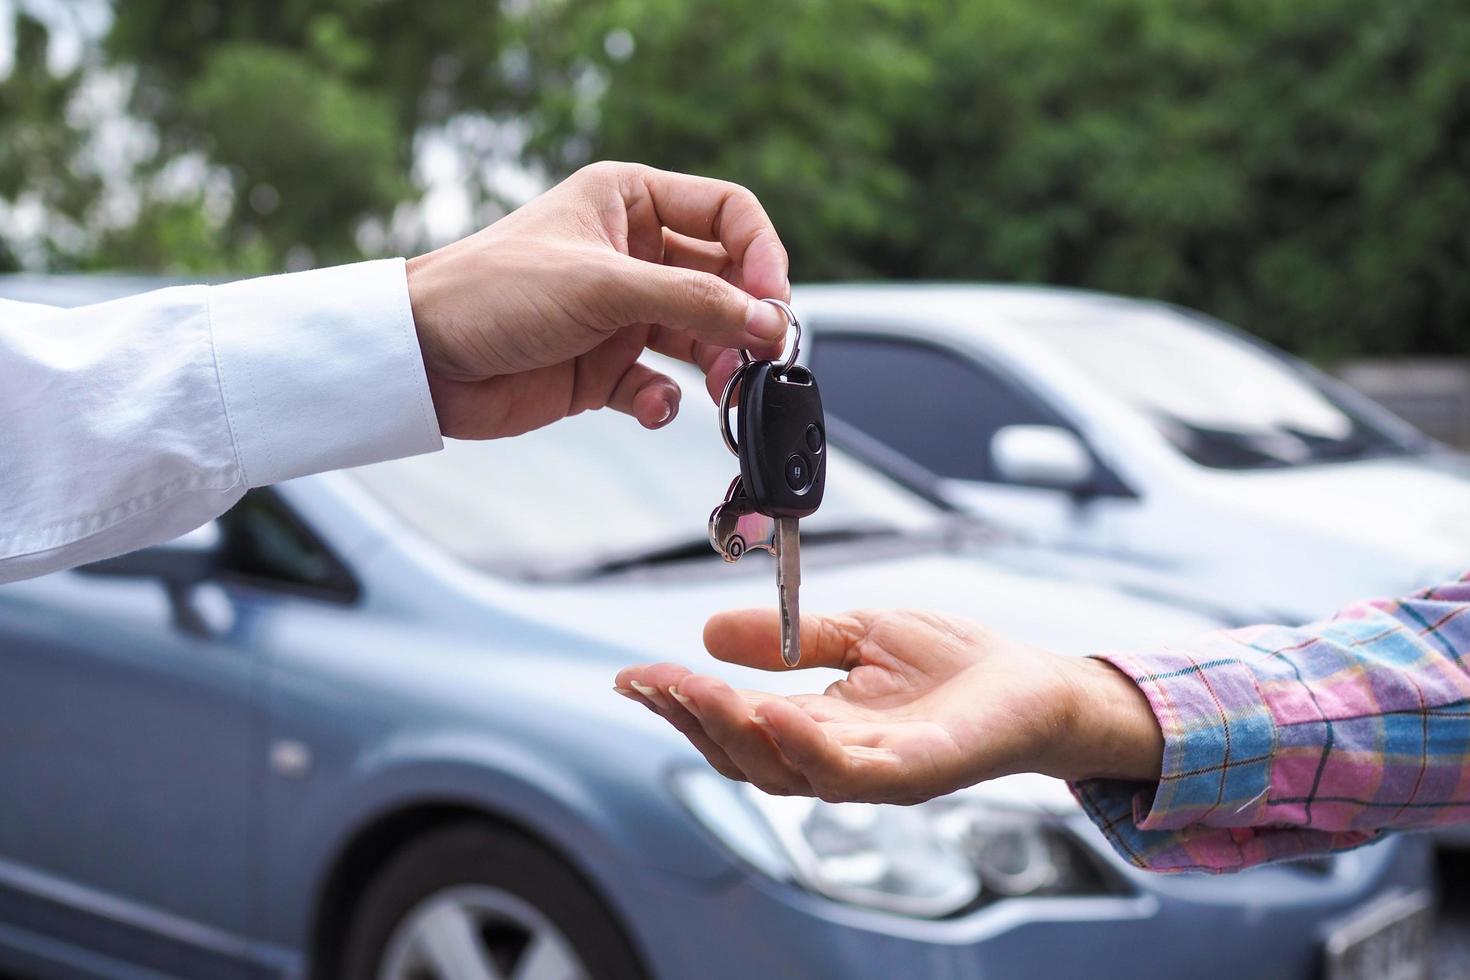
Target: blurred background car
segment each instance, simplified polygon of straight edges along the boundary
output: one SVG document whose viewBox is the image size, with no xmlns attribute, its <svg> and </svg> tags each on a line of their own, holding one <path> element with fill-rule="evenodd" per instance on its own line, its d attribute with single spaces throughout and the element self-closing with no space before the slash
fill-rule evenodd
<svg viewBox="0 0 1470 980">
<path fill-rule="evenodd" d="M 609 690 L 619 665 L 663 657 L 711 667 L 697 640 L 702 619 L 716 609 L 772 603 L 774 567 L 759 554 L 729 567 L 709 549 L 703 523 L 736 466 L 718 438 L 714 406 L 690 397 L 676 423 L 652 435 L 612 413 L 589 413 L 531 435 L 257 489 L 219 521 L 177 541 L 82 569 L 1 587 L 0 784 L 0 964 L 31 976 L 280 976 L 534 980 L 641 977 L 1072 975 L 1131 977 L 1186 956 L 1197 976 L 1314 976 L 1332 946 L 1410 966 L 1421 958 L 1433 880 L 1427 841 L 1403 835 L 1348 854 L 1210 879 L 1149 876 L 1118 859 L 1057 780 L 1014 776 L 915 808 L 875 807 L 769 797 L 715 775 L 676 732 Z M 803 524 L 804 606 L 815 611 L 894 603 L 962 613 L 1028 641 L 1079 654 L 1101 645 L 1161 642 L 1220 625 L 1220 619 L 1094 584 L 1050 578 L 1008 560 L 1016 551 L 832 447 L 825 506 Z M 716 664 L 733 682 L 784 690 L 811 689 L 832 672 L 768 675 Z M 61 281 L 23 284 L 31 299 L 98 299 L 98 282 L 69 294 Z"/>
<path fill-rule="evenodd" d="M 1470 457 L 1441 445 L 1340 382 L 1238 330 L 1181 307 L 1076 290 L 978 285 L 847 285 L 801 286 L 793 301 L 808 331 L 804 355 L 819 377 L 827 411 L 884 444 L 893 460 L 927 471 L 938 494 L 949 503 L 1067 552 L 1124 560 L 1191 583 L 1222 603 L 1269 611 L 1268 618 L 1289 622 L 1315 620 L 1361 598 L 1396 595 L 1456 577 L 1470 564 Z"/>
</svg>

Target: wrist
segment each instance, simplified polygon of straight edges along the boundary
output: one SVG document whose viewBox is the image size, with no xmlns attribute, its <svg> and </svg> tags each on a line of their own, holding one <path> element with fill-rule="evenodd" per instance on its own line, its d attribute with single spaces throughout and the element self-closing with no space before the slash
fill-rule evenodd
<svg viewBox="0 0 1470 980">
<path fill-rule="evenodd" d="M 439 305 L 437 279 L 435 272 L 437 251 L 406 259 L 405 270 L 411 311 L 426 372 L 432 380 L 436 365 L 442 360 L 438 310 Z"/>
<path fill-rule="evenodd" d="M 1068 732 L 1062 740 L 1067 756 L 1058 762 L 1056 776 L 1071 780 L 1106 778 L 1157 782 L 1161 771 L 1163 740 L 1161 729 L 1148 699 L 1133 680 L 1109 662 L 1091 657 L 1067 659 L 1067 670 L 1071 688 Z"/>
</svg>

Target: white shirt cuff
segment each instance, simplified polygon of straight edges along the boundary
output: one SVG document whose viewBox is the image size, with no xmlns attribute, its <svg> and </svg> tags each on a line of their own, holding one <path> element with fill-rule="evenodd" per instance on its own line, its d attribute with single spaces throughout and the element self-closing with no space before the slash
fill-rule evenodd
<svg viewBox="0 0 1470 980">
<path fill-rule="evenodd" d="M 320 471 L 352 467 L 441 449 L 442 442 L 428 387 L 409 300 L 404 259 L 389 259 L 238 282 L 209 288 L 208 299 L 219 380 L 237 456 L 247 486 L 261 486 Z"/>
</svg>

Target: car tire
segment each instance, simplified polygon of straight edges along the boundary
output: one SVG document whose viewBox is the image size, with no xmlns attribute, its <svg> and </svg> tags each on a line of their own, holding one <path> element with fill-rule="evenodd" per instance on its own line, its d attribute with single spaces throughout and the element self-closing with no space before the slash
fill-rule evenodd
<svg viewBox="0 0 1470 980">
<path fill-rule="evenodd" d="M 402 847 L 366 886 L 352 914 L 339 960 L 345 980 L 395 980 L 419 977 L 449 980 L 488 972 L 454 968 L 464 957 L 487 956 L 496 965 L 490 976 L 561 975 L 579 980 L 645 980 L 638 958 L 616 921 L 588 885 L 548 848 L 522 834 L 486 824 L 461 824 L 430 832 Z M 543 958 L 533 968 L 529 956 Z"/>
</svg>

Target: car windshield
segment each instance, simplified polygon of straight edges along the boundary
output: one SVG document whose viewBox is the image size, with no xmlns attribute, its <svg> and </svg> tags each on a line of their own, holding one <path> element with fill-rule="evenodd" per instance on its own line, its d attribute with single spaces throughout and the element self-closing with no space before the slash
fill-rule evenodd
<svg viewBox="0 0 1470 980">
<path fill-rule="evenodd" d="M 702 379 L 676 372 L 685 391 L 679 416 L 667 428 L 650 433 L 629 418 L 611 411 L 588 412 L 521 437 L 484 442 L 446 441 L 445 451 L 352 470 L 357 480 L 408 524 L 462 560 L 491 571 L 534 577 L 560 577 L 631 564 L 641 557 L 717 556 L 706 542 L 708 519 L 740 468 L 719 435 L 716 410 L 705 395 Z M 943 527 L 949 518 L 942 510 L 831 447 L 823 504 L 817 513 L 801 522 L 802 538 L 819 544 L 823 537 L 924 532 Z"/>
<path fill-rule="evenodd" d="M 1232 332 L 1171 308 L 1132 306 L 1089 312 L 1085 318 L 1027 318 L 1022 321 L 1028 335 L 1149 417 L 1166 438 L 1194 462 L 1211 468 L 1242 469 L 1284 466 L 1408 453 L 1423 447 L 1324 385 L 1301 365 Z"/>
</svg>

